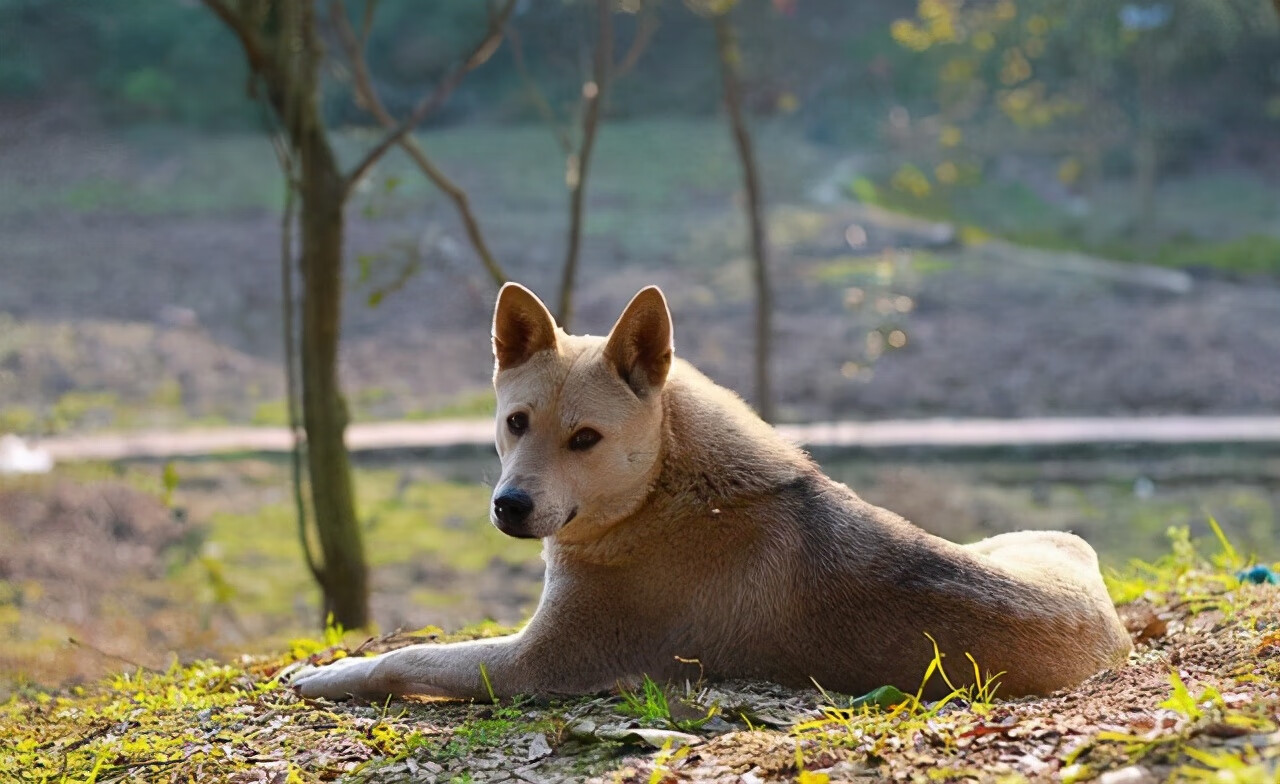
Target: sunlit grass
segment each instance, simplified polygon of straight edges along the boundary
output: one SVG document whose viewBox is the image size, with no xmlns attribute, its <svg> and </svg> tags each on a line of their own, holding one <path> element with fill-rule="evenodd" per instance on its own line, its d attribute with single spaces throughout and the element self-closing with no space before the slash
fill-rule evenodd
<svg viewBox="0 0 1280 784">
<path fill-rule="evenodd" d="M 356 472 L 356 488 L 368 562 L 376 577 L 378 569 L 403 564 L 441 564 L 458 571 L 475 572 L 496 560 L 519 564 L 538 557 L 539 545 L 501 535 L 488 521 L 490 489 L 485 485 L 456 482 L 406 482 L 399 471 L 362 469 Z M 176 573 L 175 580 L 198 589 L 206 601 L 219 602 L 217 586 L 225 585 L 229 593 L 222 599 L 240 614 L 297 619 L 300 596 L 307 614 L 313 610 L 318 595 L 302 561 L 293 505 L 282 500 L 247 513 L 215 513 L 211 518 L 199 556 Z M 449 594 L 418 592 L 416 598 L 450 601 Z"/>
<path fill-rule="evenodd" d="M 1241 585 L 1237 573 L 1255 559 L 1242 556 L 1228 538 L 1216 520 L 1210 516 L 1207 521 L 1214 537 L 1208 542 L 1197 543 L 1192 540 L 1189 528 L 1182 526 L 1172 526 L 1166 530 L 1170 543 L 1170 551 L 1156 560 L 1131 559 L 1124 567 L 1104 570 L 1104 579 L 1113 601 L 1122 604 L 1145 596 L 1173 592 L 1183 596 L 1185 603 L 1210 607 L 1226 607 L 1221 596 Z M 1204 555 L 1204 550 L 1211 545 L 1217 550 Z"/>
</svg>

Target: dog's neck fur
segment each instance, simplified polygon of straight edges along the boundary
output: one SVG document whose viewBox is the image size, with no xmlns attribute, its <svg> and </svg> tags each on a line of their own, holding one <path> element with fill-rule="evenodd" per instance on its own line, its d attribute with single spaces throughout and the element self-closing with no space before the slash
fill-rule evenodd
<svg viewBox="0 0 1280 784">
<path fill-rule="evenodd" d="M 710 504 L 734 505 L 792 482 L 803 476 L 819 473 L 817 467 L 800 448 L 783 438 L 734 393 L 717 385 L 688 364 L 682 362 L 664 390 L 664 461 L 655 489 L 655 495 L 665 493 L 676 498 L 695 498 Z"/>
<path fill-rule="evenodd" d="M 657 458 L 648 496 L 638 509 L 587 538 L 566 530 L 546 540 L 546 559 L 549 565 L 562 560 L 611 565 L 626 560 L 628 538 L 673 536 L 698 518 L 750 505 L 754 499 L 806 478 L 827 481 L 810 458 L 799 447 L 781 437 L 733 392 L 717 385 L 686 362 L 677 360 L 661 393 L 663 409 L 662 453 Z"/>
</svg>

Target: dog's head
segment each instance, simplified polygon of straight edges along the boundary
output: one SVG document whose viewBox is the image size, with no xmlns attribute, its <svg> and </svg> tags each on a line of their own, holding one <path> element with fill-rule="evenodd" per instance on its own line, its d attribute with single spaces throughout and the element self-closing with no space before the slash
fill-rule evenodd
<svg viewBox="0 0 1280 784">
<path fill-rule="evenodd" d="M 494 382 L 497 398 L 496 442 L 503 473 L 494 493 L 491 520 L 500 530 L 515 537 L 534 538 L 550 537 L 569 525 L 583 533 L 609 525 L 635 511 L 642 504 L 658 466 L 662 427 L 661 392 L 673 360 L 672 321 L 661 290 L 649 286 L 634 297 L 606 338 L 569 335 L 559 328 L 543 303 L 528 288 L 508 283 L 499 293 L 493 322 Z"/>
</svg>

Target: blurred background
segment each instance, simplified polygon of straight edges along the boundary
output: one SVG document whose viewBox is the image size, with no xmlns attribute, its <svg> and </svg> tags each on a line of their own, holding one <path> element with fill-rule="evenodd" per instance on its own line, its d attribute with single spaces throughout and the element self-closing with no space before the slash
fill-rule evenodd
<svg viewBox="0 0 1280 784">
<path fill-rule="evenodd" d="M 308 215 L 305 145 L 321 138 L 351 179 L 328 223 L 341 223 L 338 377 L 351 424 L 469 420 L 491 416 L 489 325 L 498 278 L 528 284 L 561 316 L 570 290 L 573 332 L 603 333 L 640 286 L 662 285 L 674 313 L 676 352 L 783 423 L 946 418 L 1008 419 L 1009 443 L 879 449 L 852 441 L 817 452 L 833 476 L 936 533 L 963 541 L 1015 528 L 1065 528 L 1086 536 L 1109 568 L 1165 552 L 1171 525 L 1204 535 L 1213 517 L 1241 551 L 1279 559 L 1280 448 L 1226 438 L 1168 443 L 1024 445 L 1017 422 L 1029 417 L 1274 416 L 1280 402 L 1280 34 L 1270 0 L 919 0 L 801 0 L 558 2 L 203 3 L 190 0 L 0 0 L 0 435 L 0 689 L 75 681 L 129 664 L 263 649 L 315 631 L 324 606 L 299 544 L 297 509 L 310 507 L 311 551 L 323 550 L 311 485 L 295 498 L 287 449 L 235 440 L 207 449 L 182 441 L 194 431 L 289 426 L 303 380 L 286 381 L 285 367 L 307 349 L 308 229 L 296 226 L 282 251 L 282 219 Z M 487 522 L 493 450 L 472 437 L 354 453 L 352 519 L 367 553 L 369 619 L 381 630 L 522 620 L 537 603 L 542 568 L 537 544 L 503 538 Z M 769 353 L 758 354 L 761 256 L 768 272 Z M 166 448 L 130 455 L 128 433 L 156 432 Z M 114 440 L 124 451 L 109 460 L 88 447 Z M 290 258 L 288 317 L 281 254 Z M 287 208 L 285 168 L 298 186 Z"/>
</svg>

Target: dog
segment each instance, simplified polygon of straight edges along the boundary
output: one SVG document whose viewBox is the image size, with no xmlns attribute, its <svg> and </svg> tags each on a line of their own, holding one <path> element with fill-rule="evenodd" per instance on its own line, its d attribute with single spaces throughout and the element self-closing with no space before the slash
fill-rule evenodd
<svg viewBox="0 0 1280 784">
<path fill-rule="evenodd" d="M 491 522 L 506 535 L 543 540 L 545 591 L 530 622 L 516 635 L 460 643 L 415 645 L 372 657 L 352 657 L 299 672 L 291 686 L 304 697 L 380 699 L 392 694 L 484 699 L 521 694 L 568 695 L 602 692 L 641 679 L 755 679 L 860 694 L 886 684 L 914 693 L 938 654 L 954 686 L 996 676 L 1000 696 L 1043 695 L 1072 685 L 1126 660 L 1132 645 L 1104 587 L 1094 550 L 1076 535 L 1044 531 L 1007 533 L 965 547 L 929 534 L 825 476 L 805 452 L 780 436 L 736 396 L 673 355 L 673 325 L 665 298 L 656 286 L 638 292 L 605 338 L 566 334 L 532 291 L 507 283 L 497 298 L 492 334 L 497 404 L 496 445 L 503 469 L 492 499 Z M 925 697 L 938 698 L 952 689 L 937 675 L 923 686 Z"/>
</svg>

